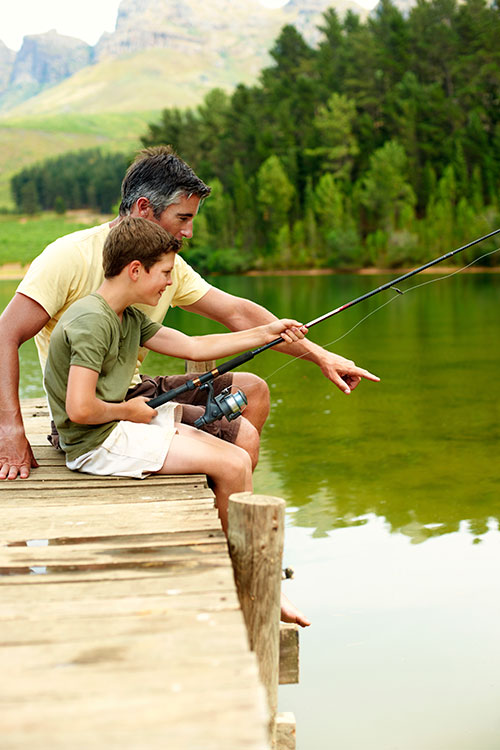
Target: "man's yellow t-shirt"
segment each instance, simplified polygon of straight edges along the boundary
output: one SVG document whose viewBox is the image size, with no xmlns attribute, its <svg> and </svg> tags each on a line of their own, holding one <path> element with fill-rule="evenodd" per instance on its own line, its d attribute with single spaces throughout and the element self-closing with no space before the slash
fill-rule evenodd
<svg viewBox="0 0 500 750">
<path fill-rule="evenodd" d="M 102 253 L 104 244 L 110 230 L 109 223 L 76 232 L 60 238 L 48 245 L 42 253 L 34 260 L 17 290 L 40 304 L 51 317 L 46 326 L 35 336 L 35 340 L 42 369 L 44 372 L 51 333 L 64 311 L 75 301 L 97 290 L 104 278 L 102 263 Z M 137 305 L 152 321 L 162 323 L 169 307 L 192 305 L 200 299 L 212 287 L 177 254 L 172 274 L 172 285 L 167 287 L 156 307 Z M 138 370 L 149 350 L 141 347 L 133 383 L 139 382 Z"/>
</svg>

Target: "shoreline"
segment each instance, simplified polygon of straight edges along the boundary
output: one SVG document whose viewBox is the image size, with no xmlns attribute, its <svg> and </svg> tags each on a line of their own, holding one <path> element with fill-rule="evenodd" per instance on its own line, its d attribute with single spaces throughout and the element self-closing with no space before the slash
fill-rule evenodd
<svg viewBox="0 0 500 750">
<path fill-rule="evenodd" d="M 373 267 L 359 269 L 350 271 L 346 270 L 324 269 L 301 269 L 258 271 L 250 271 L 240 274 L 243 276 L 305 276 L 336 275 L 340 276 L 347 275 L 392 275 L 399 276 L 418 268 L 416 266 L 392 269 Z M 493 267 L 475 266 L 471 268 L 455 266 L 435 266 L 445 273 L 461 272 L 474 273 L 500 273 L 500 266 Z M 424 274 L 437 274 L 438 272 L 431 267 L 420 272 Z"/>
<path fill-rule="evenodd" d="M 24 276 L 28 269 L 31 264 L 22 265 L 19 263 L 8 263 L 0 266 L 0 281 L 7 280 L 21 280 Z"/>
<path fill-rule="evenodd" d="M 353 271 L 341 271 L 333 269 L 303 269 L 248 271 L 239 275 L 243 276 L 255 277 L 262 276 L 311 276 L 334 275 L 340 276 L 345 275 L 402 275 L 416 268 L 415 266 L 406 268 L 388 269 L 374 267 L 364 268 Z M 467 267 L 451 266 L 436 266 L 420 272 L 426 274 L 447 274 L 455 272 L 474 273 L 500 273 L 500 266 L 491 267 L 477 266 Z M 0 266 L 0 281 L 10 281 L 21 280 L 30 267 L 30 263 L 23 266 L 19 263 L 8 263 Z M 218 273 L 213 276 L 225 275 Z"/>
</svg>

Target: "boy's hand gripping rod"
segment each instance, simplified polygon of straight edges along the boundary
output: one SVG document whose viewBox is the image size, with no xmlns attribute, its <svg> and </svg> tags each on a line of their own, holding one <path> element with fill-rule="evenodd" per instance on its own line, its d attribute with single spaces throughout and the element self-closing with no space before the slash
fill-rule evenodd
<svg viewBox="0 0 500 750">
<path fill-rule="evenodd" d="M 201 386 L 212 381 L 217 377 L 236 368 L 252 359 L 257 355 L 285 341 L 279 337 L 269 343 L 240 355 L 223 363 L 219 366 L 193 379 L 187 381 L 182 385 L 156 397 L 147 402 L 150 407 L 155 408 L 176 398 L 183 393 Z M 446 260 L 480 242 L 500 233 L 500 228 L 459 248 L 449 252 L 366 293 L 305 324 L 308 329 L 329 318 L 387 289 L 392 288 L 400 294 L 404 294 L 395 285 L 441 262 Z"/>
</svg>

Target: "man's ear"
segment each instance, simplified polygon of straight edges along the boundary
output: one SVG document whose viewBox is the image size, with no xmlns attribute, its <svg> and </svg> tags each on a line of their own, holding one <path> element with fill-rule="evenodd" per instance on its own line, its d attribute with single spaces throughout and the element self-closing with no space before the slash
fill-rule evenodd
<svg viewBox="0 0 500 750">
<path fill-rule="evenodd" d="M 144 218 L 149 218 L 152 212 L 149 200 L 145 197 L 140 197 L 136 202 L 135 207 L 136 205 L 136 210 L 135 215 Z"/>
</svg>

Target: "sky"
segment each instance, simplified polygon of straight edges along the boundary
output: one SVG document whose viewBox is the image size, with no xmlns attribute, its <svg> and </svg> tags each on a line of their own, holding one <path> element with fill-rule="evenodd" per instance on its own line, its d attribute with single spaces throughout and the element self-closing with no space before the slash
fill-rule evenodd
<svg viewBox="0 0 500 750">
<path fill-rule="evenodd" d="M 74 3 L 69 0 L 15 0 L 9 5 L 8 12 L 3 13 L 0 28 L 0 39 L 12 50 L 19 51 L 24 35 L 44 33 L 54 28 L 60 34 L 76 37 L 94 46 L 104 31 L 113 32 L 120 0 L 87 0 L 83 3 Z M 267 7 L 274 8 L 284 6 L 289 0 L 248 0 L 248 2 L 258 2 Z M 358 3 L 370 8 L 376 4 L 377 0 L 357 0 Z M 211 0 L 199 0 L 207 3 Z"/>
</svg>

